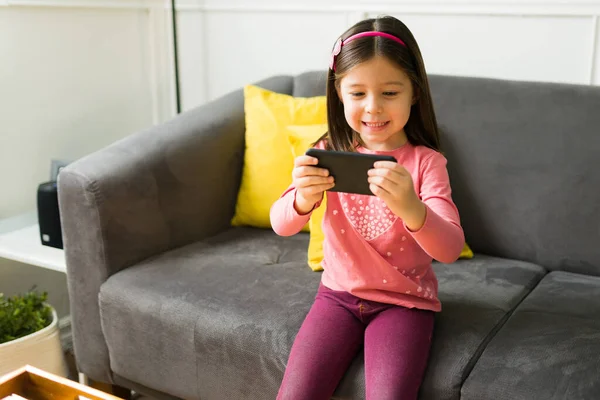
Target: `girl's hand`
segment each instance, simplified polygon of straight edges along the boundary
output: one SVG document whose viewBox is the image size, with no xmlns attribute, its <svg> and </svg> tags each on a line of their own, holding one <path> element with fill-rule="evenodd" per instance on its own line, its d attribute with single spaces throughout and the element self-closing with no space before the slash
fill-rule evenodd
<svg viewBox="0 0 600 400">
<path fill-rule="evenodd" d="M 317 202 L 323 198 L 323 192 L 334 187 L 334 182 L 333 177 L 329 176 L 329 172 L 327 169 L 319 168 L 315 166 L 318 162 L 316 158 L 309 156 L 303 155 L 295 158 L 295 165 L 292 173 L 293 181 L 293 185 L 296 189 L 296 196 L 294 204 L 296 211 L 300 214 L 306 214 L 312 210 Z"/>
<path fill-rule="evenodd" d="M 388 161 L 379 161 L 374 164 L 374 168 L 368 171 L 368 180 L 370 184 L 370 190 L 379 198 L 384 201 L 390 210 L 401 219 L 411 231 L 417 231 L 423 226 L 426 215 L 426 207 L 415 192 L 412 178 L 409 172 L 401 165 L 397 163 Z"/>
</svg>

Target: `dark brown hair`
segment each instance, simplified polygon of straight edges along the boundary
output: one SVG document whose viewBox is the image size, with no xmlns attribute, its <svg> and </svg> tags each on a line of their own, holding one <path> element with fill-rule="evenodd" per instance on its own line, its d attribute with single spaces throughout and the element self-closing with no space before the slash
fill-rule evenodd
<svg viewBox="0 0 600 400">
<path fill-rule="evenodd" d="M 358 38 L 343 46 L 335 61 L 335 72 L 329 68 L 326 91 L 327 103 L 328 132 L 319 141 L 325 139 L 326 148 L 330 150 L 347 151 L 355 151 L 356 144 L 363 144 L 358 134 L 350 127 L 345 119 L 343 105 L 336 90 L 340 81 L 352 68 L 377 56 L 385 57 L 404 71 L 408 76 L 412 84 L 416 102 L 412 105 L 409 118 L 404 128 L 409 142 L 414 145 L 422 145 L 440 151 L 438 128 L 424 64 L 418 44 L 409 29 L 399 20 L 390 16 L 383 16 L 377 18 L 364 20 L 349 28 L 340 38 L 344 40 L 355 34 L 367 31 L 380 31 L 396 36 L 404 42 L 406 46 L 389 39 L 379 36 Z"/>
</svg>

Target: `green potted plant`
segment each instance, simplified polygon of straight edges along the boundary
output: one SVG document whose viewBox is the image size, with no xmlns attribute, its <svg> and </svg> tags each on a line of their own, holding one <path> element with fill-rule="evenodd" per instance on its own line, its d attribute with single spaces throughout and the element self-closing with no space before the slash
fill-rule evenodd
<svg viewBox="0 0 600 400">
<path fill-rule="evenodd" d="M 6 297 L 0 292 L 0 361 L 0 376 L 28 364 L 58 375 L 67 376 L 67 369 L 60 340 L 60 333 L 58 327 L 58 318 L 54 309 L 46 303 L 47 293 L 38 293 L 35 289 L 24 294 Z"/>
</svg>

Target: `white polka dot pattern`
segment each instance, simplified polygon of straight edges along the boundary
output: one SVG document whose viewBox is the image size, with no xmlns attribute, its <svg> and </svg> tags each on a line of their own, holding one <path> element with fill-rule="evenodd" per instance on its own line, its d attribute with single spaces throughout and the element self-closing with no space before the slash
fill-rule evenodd
<svg viewBox="0 0 600 400">
<path fill-rule="evenodd" d="M 389 230 L 396 221 L 398 217 L 392 213 L 382 200 L 374 196 L 357 195 L 345 193 L 341 193 L 340 199 L 343 210 L 347 218 L 361 236 L 368 241 L 375 239 Z M 338 214 L 334 211 L 334 215 Z"/>
</svg>

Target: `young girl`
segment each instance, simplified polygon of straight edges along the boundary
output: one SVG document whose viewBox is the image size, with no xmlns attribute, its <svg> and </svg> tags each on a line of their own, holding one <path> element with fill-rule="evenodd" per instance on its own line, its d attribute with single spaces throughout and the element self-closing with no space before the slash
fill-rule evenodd
<svg viewBox="0 0 600 400">
<path fill-rule="evenodd" d="M 333 50 L 327 84 L 328 132 L 315 146 L 325 149 L 394 156 L 398 162 L 377 162 L 369 172 L 368 179 L 373 196 L 329 192 L 323 226 L 325 236 L 322 280 L 313 305 L 294 342 L 278 397 L 287 400 L 328 400 L 357 352 L 364 346 L 366 398 L 370 400 L 416 399 L 428 360 L 434 321 L 434 312 L 442 310 L 437 295 L 437 281 L 431 266 L 432 258 L 448 264 L 457 259 L 464 244 L 464 236 L 456 207 L 452 200 L 445 158 L 439 151 L 438 129 L 423 61 L 417 43 L 407 27 L 393 16 L 360 21 L 341 36 Z M 271 208 L 271 220 L 274 231 L 283 236 L 297 234 L 307 222 L 313 210 L 320 205 L 325 191 L 334 187 L 335 183 L 326 170 L 316 167 L 317 160 L 308 156 L 296 157 L 292 185 Z"/>
</svg>

